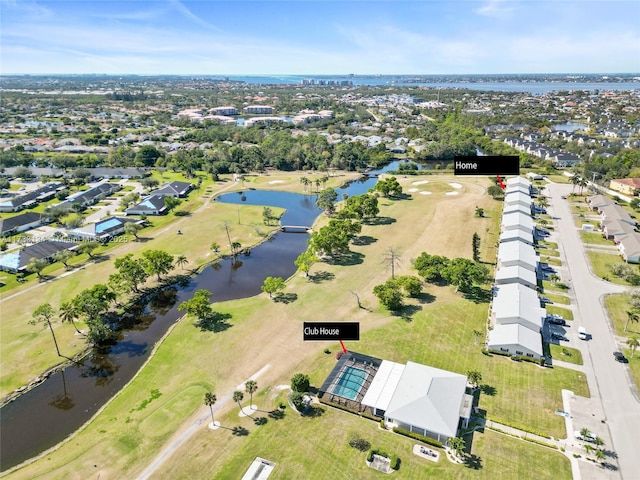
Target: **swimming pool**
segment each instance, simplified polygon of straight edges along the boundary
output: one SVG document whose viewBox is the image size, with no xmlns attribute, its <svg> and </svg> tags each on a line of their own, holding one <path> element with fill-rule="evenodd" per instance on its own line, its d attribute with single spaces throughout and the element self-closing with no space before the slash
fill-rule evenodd
<svg viewBox="0 0 640 480">
<path fill-rule="evenodd" d="M 342 372 L 340 377 L 334 386 L 332 392 L 333 394 L 352 400 L 356 398 L 362 387 L 368 374 L 367 372 L 361 369 L 350 366 L 347 366 Z"/>
</svg>

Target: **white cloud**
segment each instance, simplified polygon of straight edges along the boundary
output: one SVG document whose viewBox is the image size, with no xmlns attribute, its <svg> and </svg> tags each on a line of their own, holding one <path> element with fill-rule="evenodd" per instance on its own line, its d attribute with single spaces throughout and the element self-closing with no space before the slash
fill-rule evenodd
<svg viewBox="0 0 640 480">
<path fill-rule="evenodd" d="M 482 6 L 474 10 L 477 14 L 482 16 L 504 18 L 511 16 L 515 9 L 512 3 L 505 0 L 490 0 Z"/>
</svg>

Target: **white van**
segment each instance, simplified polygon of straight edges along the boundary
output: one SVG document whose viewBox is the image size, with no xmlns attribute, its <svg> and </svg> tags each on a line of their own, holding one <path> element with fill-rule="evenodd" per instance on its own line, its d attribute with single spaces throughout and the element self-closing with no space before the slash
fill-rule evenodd
<svg viewBox="0 0 640 480">
<path fill-rule="evenodd" d="M 588 335 L 585 328 L 583 327 L 579 327 L 578 329 L 578 333 L 579 339 L 583 340 L 587 340 L 588 339 Z"/>
</svg>

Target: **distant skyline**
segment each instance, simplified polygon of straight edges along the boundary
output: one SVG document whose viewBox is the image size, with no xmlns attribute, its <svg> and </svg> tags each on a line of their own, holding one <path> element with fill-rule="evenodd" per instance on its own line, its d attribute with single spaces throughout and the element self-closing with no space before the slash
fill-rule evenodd
<svg viewBox="0 0 640 480">
<path fill-rule="evenodd" d="M 249 75 L 294 74 L 470 74 L 547 73 L 640 73 L 640 1 L 574 0 L 490 0 L 340 1 L 336 0 L 246 1 L 136 1 L 0 0 L 0 74 L 50 74 L 60 73 Z"/>
</svg>

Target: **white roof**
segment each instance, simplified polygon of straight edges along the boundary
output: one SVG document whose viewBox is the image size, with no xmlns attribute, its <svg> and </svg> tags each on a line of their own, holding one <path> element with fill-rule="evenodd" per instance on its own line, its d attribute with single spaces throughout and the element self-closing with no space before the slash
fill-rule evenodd
<svg viewBox="0 0 640 480">
<path fill-rule="evenodd" d="M 520 279 L 527 283 L 535 285 L 537 284 L 537 278 L 535 272 L 518 265 L 514 265 L 512 266 L 503 266 L 497 269 L 495 273 L 495 277 L 496 283 L 505 282 L 510 280 L 514 281 L 509 283 L 518 283 L 517 280 Z"/>
<path fill-rule="evenodd" d="M 502 229 L 503 231 L 511 229 L 519 228 L 524 230 L 533 232 L 534 224 L 533 220 L 529 214 L 519 212 L 505 213 L 502 218 Z"/>
<path fill-rule="evenodd" d="M 518 203 L 522 203 L 528 205 L 532 205 L 532 199 L 528 193 L 520 189 L 512 190 L 506 189 L 505 192 L 504 204 Z"/>
<path fill-rule="evenodd" d="M 523 186 L 527 188 L 530 188 L 532 184 L 529 180 L 523 177 L 519 176 L 507 179 L 506 184 L 508 186 L 519 185 Z"/>
<path fill-rule="evenodd" d="M 503 215 L 515 212 L 523 213 L 522 214 L 531 216 L 531 207 L 525 205 L 521 203 L 505 203 L 503 210 Z"/>
<path fill-rule="evenodd" d="M 383 360 L 375 376 L 361 402 L 364 405 L 386 411 L 400 379 L 405 367 L 405 365 L 385 360 Z"/>
<path fill-rule="evenodd" d="M 499 240 L 500 242 L 519 241 L 525 242 L 532 245 L 534 241 L 532 232 L 527 232 L 521 229 L 514 229 L 512 230 L 508 230 L 500 234 Z"/>
<path fill-rule="evenodd" d="M 540 330 L 542 326 L 544 317 L 546 313 L 544 309 L 540 307 L 540 301 L 535 290 L 517 283 L 499 285 L 494 287 L 495 296 L 493 300 L 492 309 L 493 315 L 497 323 L 516 323 L 527 324 Z"/>
<path fill-rule="evenodd" d="M 525 326 L 518 324 L 509 324 L 505 325 L 495 325 L 493 329 L 489 332 L 488 347 L 498 348 L 501 346 L 515 346 L 519 345 L 533 353 L 543 356 L 541 335 Z"/>
<path fill-rule="evenodd" d="M 517 262 L 521 264 L 531 266 L 531 269 L 536 269 L 539 258 L 533 246 L 518 240 L 514 241 L 500 243 L 498 249 L 498 261 L 503 264 L 513 263 Z"/>
<path fill-rule="evenodd" d="M 519 185 L 510 185 L 512 186 L 507 186 L 505 189 L 505 199 L 511 197 L 509 196 L 518 195 L 525 195 L 530 198 L 530 192 L 529 188 Z"/>
<path fill-rule="evenodd" d="M 456 436 L 460 415 L 461 405 L 464 399 L 467 378 L 463 375 L 408 361 L 391 400 L 385 413 L 386 417 L 394 421 L 424 429 L 451 437 Z"/>
</svg>

